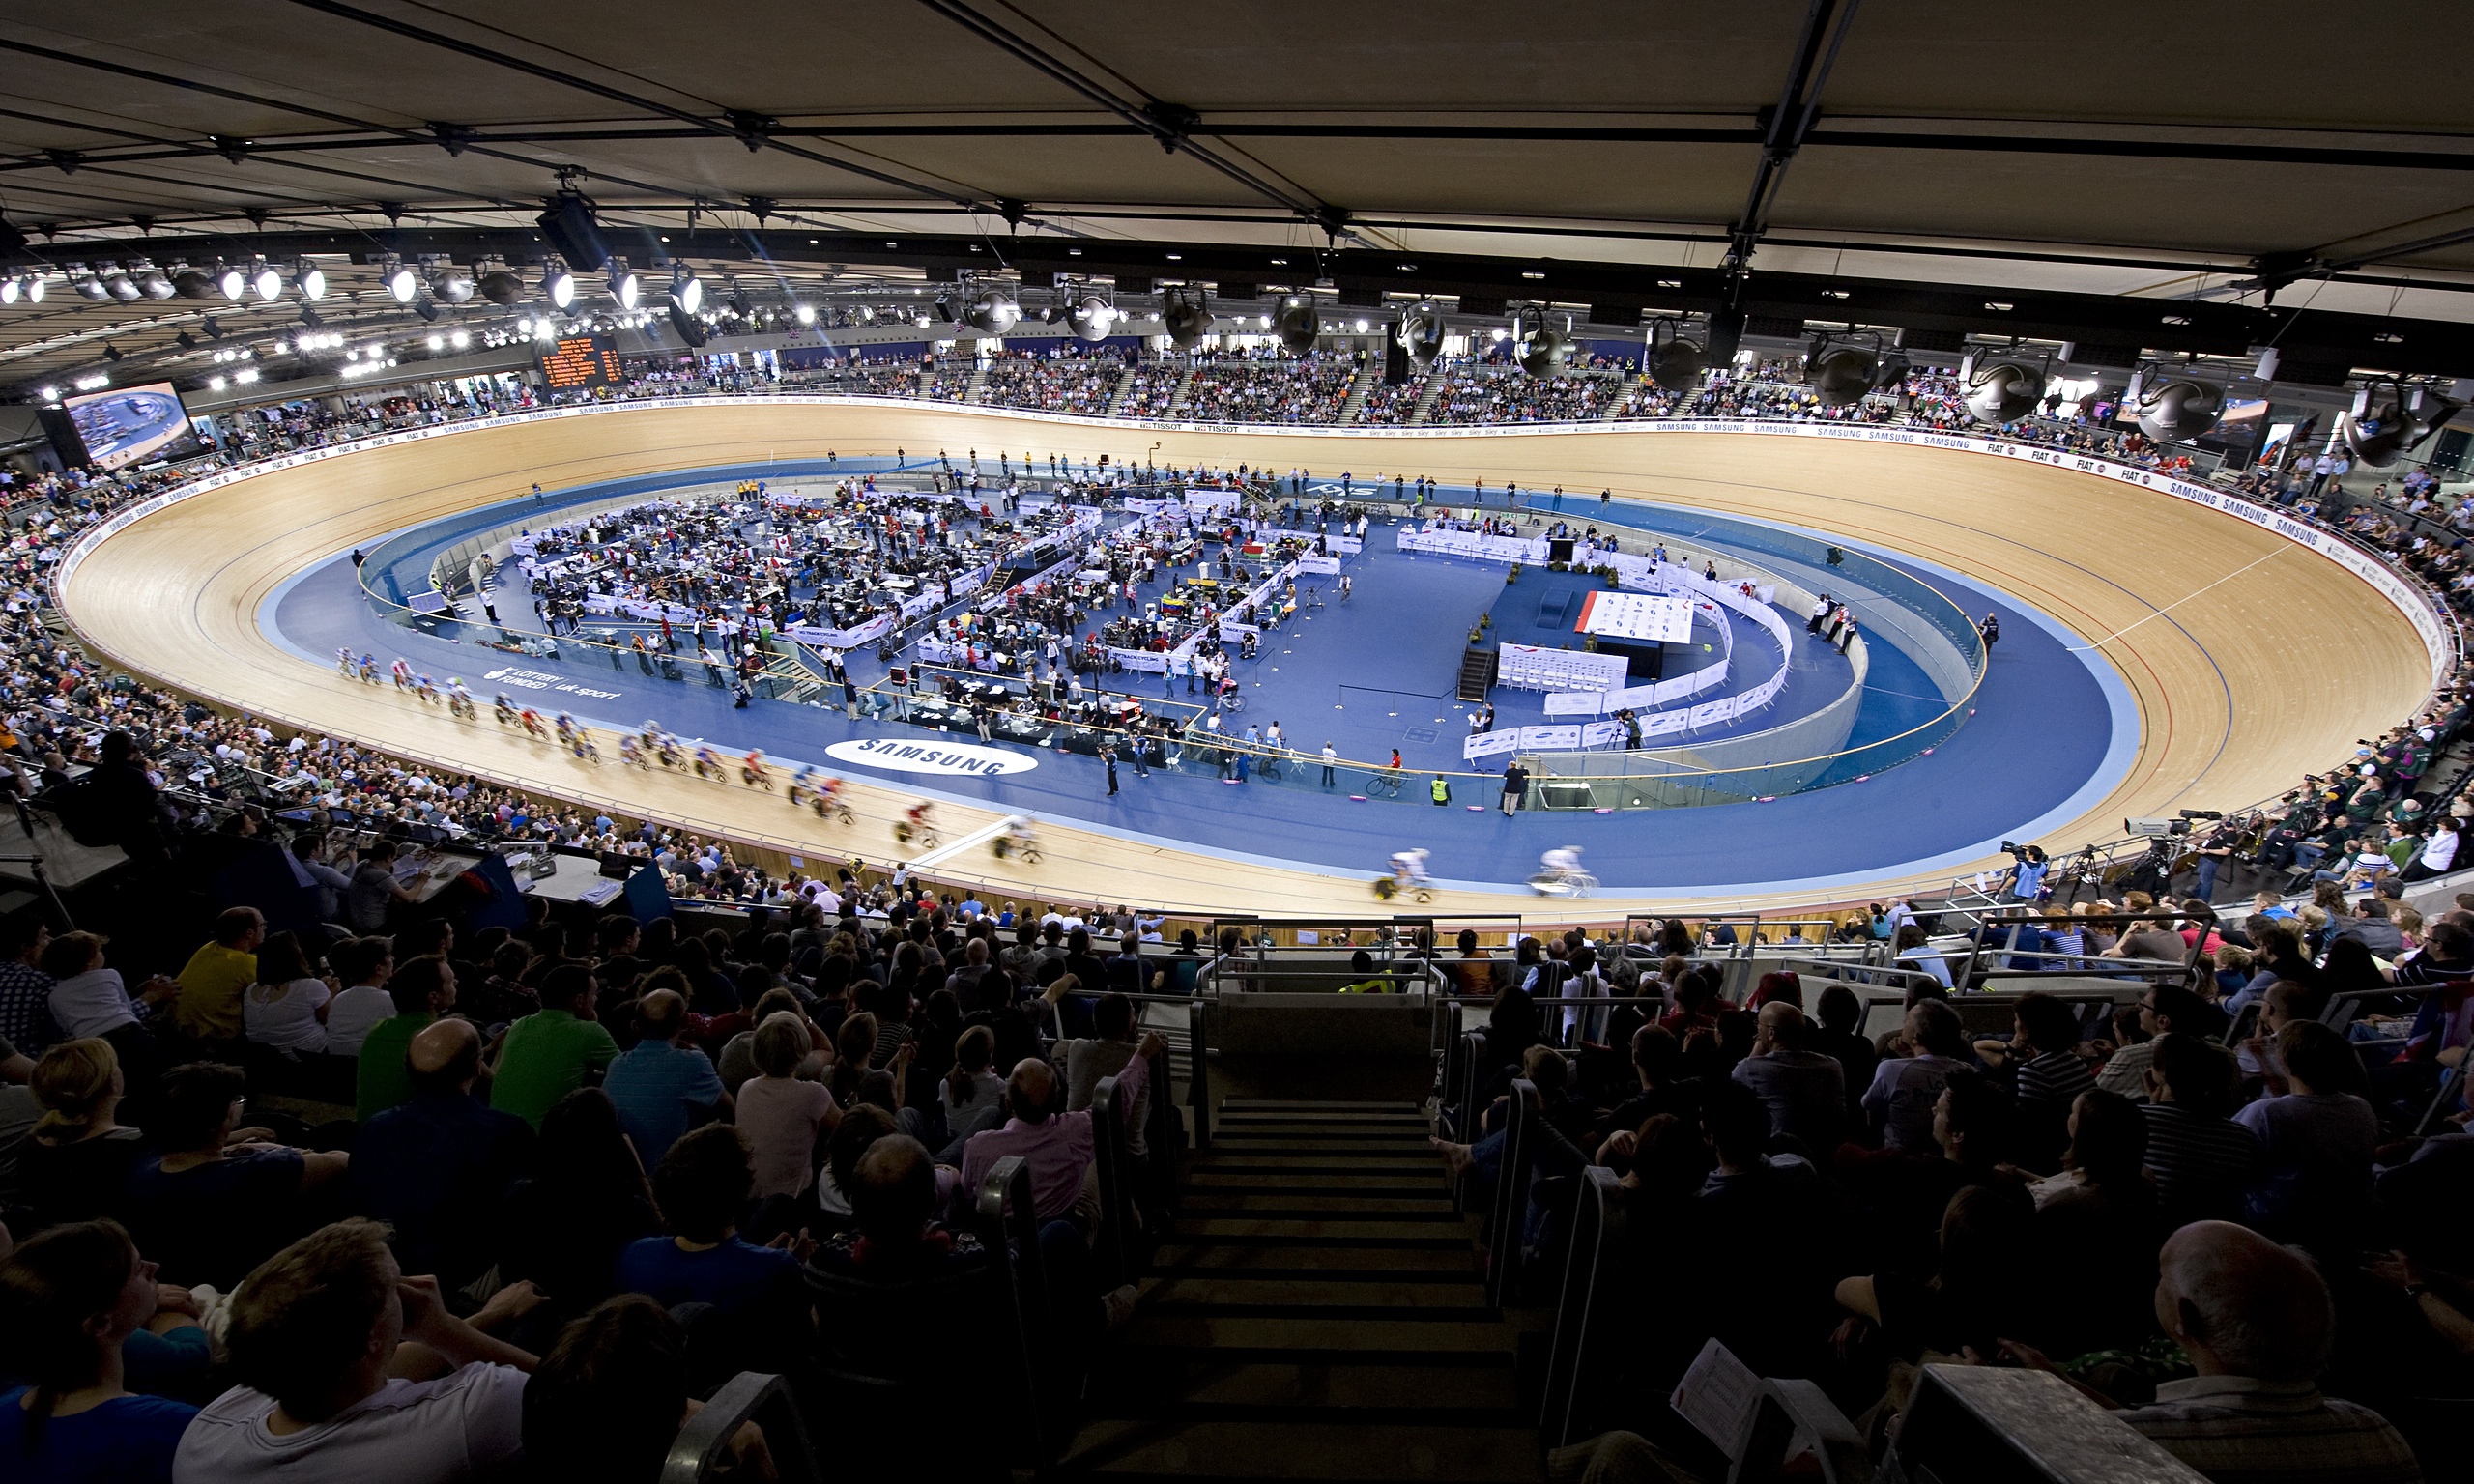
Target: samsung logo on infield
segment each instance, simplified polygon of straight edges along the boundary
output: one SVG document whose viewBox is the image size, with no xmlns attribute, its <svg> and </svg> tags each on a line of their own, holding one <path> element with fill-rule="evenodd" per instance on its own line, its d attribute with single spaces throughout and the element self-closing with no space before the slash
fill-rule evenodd
<svg viewBox="0 0 2474 1484">
<path fill-rule="evenodd" d="M 914 742 L 892 739 L 871 739 L 834 743 L 825 749 L 826 755 L 837 761 L 912 772 L 956 776 L 993 776 L 1029 771 L 1039 765 L 1036 758 L 1013 752 L 965 744 Z"/>
</svg>

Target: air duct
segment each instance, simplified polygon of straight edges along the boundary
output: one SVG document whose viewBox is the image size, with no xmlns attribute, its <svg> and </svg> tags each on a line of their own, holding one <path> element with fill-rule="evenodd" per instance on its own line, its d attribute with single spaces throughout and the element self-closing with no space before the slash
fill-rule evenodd
<svg viewBox="0 0 2474 1484">
<path fill-rule="evenodd" d="M 2150 374 L 2143 380 L 2144 387 L 2134 404 L 2137 422 L 2143 434 L 2159 442 L 2189 442 L 2204 435 L 2217 425 L 2224 407 L 2223 388 L 2186 377 L 2172 377 Z"/>
<path fill-rule="evenodd" d="M 2033 412 L 2043 399 L 2046 388 L 2046 364 L 2015 355 L 1971 357 L 1961 387 L 1968 411 L 1978 423 L 1996 427 L 2014 422 Z"/>
<path fill-rule="evenodd" d="M 1200 289 L 1187 287 L 1168 289 L 1164 296 L 1163 324 L 1172 343 L 1180 349 L 1190 349 L 1211 330 L 1213 319 Z"/>
<path fill-rule="evenodd" d="M 1421 372 L 1430 369 L 1441 355 L 1446 335 L 1445 318 L 1441 310 L 1430 300 L 1419 300 L 1403 312 L 1395 337 L 1412 366 Z"/>
<path fill-rule="evenodd" d="M 1320 332 L 1318 313 L 1311 296 L 1293 294 L 1282 298 L 1272 316 L 1272 328 L 1285 348 L 1293 354 L 1303 356 L 1312 351 Z"/>
<path fill-rule="evenodd" d="M 1697 389 L 1708 367 L 1708 357 L 1702 346 L 1677 337 L 1677 320 L 1660 319 L 1652 326 L 1645 365 L 1654 383 L 1668 392 L 1681 395 Z"/>
<path fill-rule="evenodd" d="M 2360 463 L 2376 468 L 2390 467 L 2406 451 L 2422 442 L 2464 406 L 2426 385 L 2407 386 L 2388 377 L 2358 390 L 2353 406 L 2339 423 L 2340 436 Z"/>
</svg>

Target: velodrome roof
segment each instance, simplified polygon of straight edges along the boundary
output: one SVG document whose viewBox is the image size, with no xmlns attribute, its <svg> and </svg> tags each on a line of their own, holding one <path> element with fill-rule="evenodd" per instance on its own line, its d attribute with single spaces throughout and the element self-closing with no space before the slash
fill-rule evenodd
<svg viewBox="0 0 2474 1484">
<path fill-rule="evenodd" d="M 771 260 L 791 282 L 814 271 L 908 271 L 937 263 L 1195 274 L 1260 284 L 1282 257 L 1298 277 L 1361 278 L 1409 292 L 1447 281 L 1619 307 L 1694 310 L 1748 293 L 1755 317 L 1862 310 L 1897 286 L 1936 296 L 1907 318 L 2028 315 L 2032 332 L 2094 334 L 2096 322 L 2030 310 L 2015 295 L 2184 303 L 2118 326 L 2114 338 L 2156 346 L 2171 314 L 2218 348 L 2275 336 L 2295 309 L 2341 327 L 2318 359 L 2431 372 L 2474 372 L 2474 119 L 2458 6 L 2408 1 L 2355 17 L 2279 0 L 2182 27 L 2075 9 L 1850 0 L 1338 6 L 1274 0 L 1178 8 L 1107 0 L 942 0 L 823 7 L 762 0 L 707 11 L 632 1 L 221 0 L 211 6 L 88 0 L 0 14 L 0 210 L 47 264 L 246 254 L 522 251 L 545 198 L 570 184 L 654 251 Z M 0 311 L 7 344 L 61 343 L 0 368 L 10 382 L 92 356 L 94 321 L 154 309 L 56 297 Z M 1749 248 L 1747 289 L 1720 271 L 1731 243 Z"/>
</svg>

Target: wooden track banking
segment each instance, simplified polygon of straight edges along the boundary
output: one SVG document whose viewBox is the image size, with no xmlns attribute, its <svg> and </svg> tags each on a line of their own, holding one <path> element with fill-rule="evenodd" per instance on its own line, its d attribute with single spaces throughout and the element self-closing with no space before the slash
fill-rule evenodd
<svg viewBox="0 0 2474 1484">
<path fill-rule="evenodd" d="M 2243 805 L 2273 794 L 2410 713 L 2428 692 L 2428 657 L 2410 625 L 2373 591 L 2328 560 L 2236 520 L 2169 497 L 2046 466 L 1889 443 L 1610 430 L 1433 440 L 1141 431 L 1007 419 L 951 408 L 745 406 L 724 402 L 690 409 L 651 408 L 460 433 L 273 472 L 180 502 L 100 544 L 71 580 L 62 606 L 91 644 L 129 669 L 232 707 L 554 794 L 816 858 L 853 851 L 882 859 L 904 793 L 857 783 L 858 827 L 817 826 L 768 794 L 570 760 L 489 723 L 467 725 L 280 650 L 257 630 L 258 608 L 277 585 L 325 556 L 396 529 L 547 486 L 733 464 L 844 454 L 1028 452 L 1169 461 L 1413 475 L 1634 497 L 1843 533 L 1972 575 L 2102 644 L 2137 699 L 2143 729 L 2134 766 L 2083 818 L 2045 834 L 2064 845 L 2114 837 L 2123 816 Z M 1007 870 L 991 884 L 1033 897 L 1303 915 L 1370 906 L 1333 874 L 1258 867 L 1053 826 L 1043 867 Z M 1772 909 L 1822 905 L 1802 897 L 1594 899 L 1589 917 L 1647 909 Z M 1483 912 L 1518 904 L 1502 895 L 1442 893 L 1431 911 Z M 1947 872 L 1846 889 L 1842 902 L 1949 880 Z M 950 808 L 946 830 L 957 835 L 991 816 Z"/>
</svg>

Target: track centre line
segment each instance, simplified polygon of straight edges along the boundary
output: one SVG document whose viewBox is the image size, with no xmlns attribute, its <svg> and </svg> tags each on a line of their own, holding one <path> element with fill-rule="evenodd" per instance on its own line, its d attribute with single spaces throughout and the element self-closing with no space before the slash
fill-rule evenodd
<svg viewBox="0 0 2474 1484">
<path fill-rule="evenodd" d="M 2069 652 L 2085 652 L 2101 647 L 2153 618 L 2159 616 L 2178 606 L 2244 574 L 2283 554 L 2287 547 L 2269 552 L 2244 567 L 2227 575 L 2163 607 L 2092 645 L 2074 647 Z"/>
</svg>

